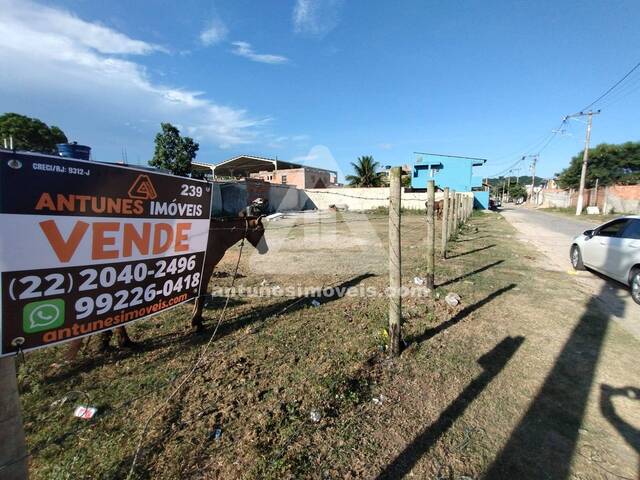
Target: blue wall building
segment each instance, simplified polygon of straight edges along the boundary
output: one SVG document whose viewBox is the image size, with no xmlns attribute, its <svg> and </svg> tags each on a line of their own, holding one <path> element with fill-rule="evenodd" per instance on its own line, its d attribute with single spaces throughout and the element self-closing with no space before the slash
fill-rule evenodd
<svg viewBox="0 0 640 480">
<path fill-rule="evenodd" d="M 413 189 L 422 190 L 427 189 L 427 181 L 433 179 L 437 187 L 443 189 L 447 187 L 458 192 L 474 192 L 474 208 L 487 209 L 489 205 L 489 192 L 483 190 L 483 179 L 474 175 L 473 168 L 485 165 L 486 159 L 427 153 L 416 153 L 416 158 L 412 170 L 411 185 Z"/>
</svg>

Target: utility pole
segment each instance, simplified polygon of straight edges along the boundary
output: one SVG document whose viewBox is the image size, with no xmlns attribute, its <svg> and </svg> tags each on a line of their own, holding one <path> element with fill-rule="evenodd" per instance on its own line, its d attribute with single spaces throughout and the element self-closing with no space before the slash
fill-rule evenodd
<svg viewBox="0 0 640 480">
<path fill-rule="evenodd" d="M 532 170 L 532 174 L 531 195 L 531 202 L 529 203 L 533 204 L 533 199 L 535 190 L 535 183 L 536 167 L 537 159 L 538 159 L 537 155 L 533 157 L 533 158 L 531 170 Z"/>
<path fill-rule="evenodd" d="M 529 199 L 529 203 L 532 204 L 532 202 L 534 194 L 535 182 L 536 164 L 539 158 L 539 154 L 534 154 L 530 155 L 526 155 L 522 157 L 523 162 L 526 158 L 532 158 L 531 172 L 532 174 L 531 193 Z"/>
<path fill-rule="evenodd" d="M 588 163 L 589 147 L 592 124 L 592 118 L 594 114 L 600 114 L 600 109 L 594 112 L 590 110 L 589 112 L 579 112 L 565 117 L 565 120 L 572 118 L 576 118 L 586 116 L 588 117 L 587 124 L 585 144 L 583 155 L 583 160 L 580 183 L 578 199 L 577 198 L 576 214 L 577 216 L 581 215 L 584 202 L 584 190 L 586 182 L 586 178 Z"/>
</svg>

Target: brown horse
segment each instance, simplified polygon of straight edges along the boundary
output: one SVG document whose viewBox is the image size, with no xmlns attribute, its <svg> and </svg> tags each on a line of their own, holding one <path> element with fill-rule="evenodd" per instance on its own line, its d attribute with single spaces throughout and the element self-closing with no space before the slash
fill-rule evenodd
<svg viewBox="0 0 640 480">
<path fill-rule="evenodd" d="M 211 218 L 208 246 L 202 278 L 202 285 L 206 290 L 216 265 L 220 262 L 228 249 L 239 241 L 245 238 L 256 248 L 259 254 L 264 254 L 269 250 L 264 237 L 264 227 L 262 223 L 262 217 L 248 217 L 242 215 L 236 218 Z M 192 314 L 191 325 L 198 331 L 203 331 L 202 314 L 206 296 L 202 295 L 196 299 Z"/>
<path fill-rule="evenodd" d="M 442 199 L 434 202 L 434 214 L 437 219 L 441 219 L 442 218 L 443 212 L 444 200 Z M 425 207 L 428 208 L 428 202 L 429 201 L 425 202 Z"/>
<path fill-rule="evenodd" d="M 202 284 L 206 290 L 216 265 L 221 260 L 228 249 L 245 237 L 262 255 L 268 251 L 268 247 L 264 238 L 264 229 L 261 216 L 249 217 L 243 212 L 238 217 L 224 218 L 212 218 L 210 226 L 208 244 L 202 278 Z M 196 298 L 191 324 L 198 331 L 203 330 L 202 319 L 202 313 L 206 295 Z M 124 348 L 135 348 L 138 344 L 130 339 L 124 326 L 115 329 L 118 346 Z M 68 361 L 73 361 L 81 347 L 83 339 L 71 341 L 65 356 Z M 109 346 L 110 341 L 113 335 L 113 331 L 105 331 L 100 334 L 100 351 L 105 351 Z"/>
</svg>

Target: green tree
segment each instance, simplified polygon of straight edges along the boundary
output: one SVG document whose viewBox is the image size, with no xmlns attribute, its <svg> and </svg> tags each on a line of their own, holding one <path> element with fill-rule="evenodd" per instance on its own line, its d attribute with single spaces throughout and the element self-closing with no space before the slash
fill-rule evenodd
<svg viewBox="0 0 640 480">
<path fill-rule="evenodd" d="M 15 113 L 5 113 L 0 118 L 0 138 L 13 139 L 13 145 L 16 150 L 30 151 L 48 154 L 56 154 L 56 143 L 65 143 L 68 141 L 66 136 L 60 128 L 56 126 L 49 126 L 40 120 Z"/>
<path fill-rule="evenodd" d="M 153 158 L 149 163 L 152 166 L 169 170 L 175 175 L 182 176 L 187 176 L 191 170 L 191 163 L 195 158 L 200 146 L 189 137 L 182 137 L 178 129 L 170 123 L 161 123 L 161 131 L 155 136 L 155 150 Z"/>
<path fill-rule="evenodd" d="M 628 142 L 621 144 L 601 144 L 589 150 L 589 161 L 586 180 L 587 189 L 593 187 L 596 179 L 599 179 L 599 185 L 624 184 L 635 184 L 640 183 L 640 142 Z M 562 188 L 579 188 L 583 157 L 583 151 L 572 158 L 570 165 L 558 174 L 558 182 Z"/>
<path fill-rule="evenodd" d="M 519 198 L 526 198 L 526 191 L 525 186 L 519 183 L 512 183 L 509 188 L 509 197 L 514 200 L 518 199 Z"/>
<path fill-rule="evenodd" d="M 349 182 L 350 186 L 365 187 L 379 187 L 383 184 L 382 180 L 376 171 L 379 166 L 379 163 L 375 161 L 372 156 L 362 156 L 358 158 L 356 163 L 350 162 L 355 171 L 355 175 L 348 175 L 344 178 Z"/>
</svg>

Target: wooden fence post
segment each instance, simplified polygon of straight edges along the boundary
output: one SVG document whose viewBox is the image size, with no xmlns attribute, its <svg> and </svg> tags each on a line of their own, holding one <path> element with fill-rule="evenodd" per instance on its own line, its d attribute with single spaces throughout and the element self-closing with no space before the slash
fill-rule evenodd
<svg viewBox="0 0 640 480">
<path fill-rule="evenodd" d="M 465 196 L 465 210 L 464 215 L 465 223 L 466 223 L 469 217 L 469 197 L 467 196 Z"/>
<path fill-rule="evenodd" d="M 466 223 L 466 204 L 467 198 L 465 194 L 463 197 L 462 206 L 462 210 L 461 214 L 462 220 L 462 224 Z"/>
<path fill-rule="evenodd" d="M 4 480 L 22 480 L 28 478 L 28 465 L 26 447 L 17 384 L 14 356 L 0 358 L 0 465 L 6 465 L 0 472 L 0 477 Z"/>
<path fill-rule="evenodd" d="M 433 290 L 434 288 L 434 277 L 435 255 L 435 219 L 434 215 L 435 205 L 435 185 L 434 180 L 429 180 L 427 183 L 427 213 L 426 217 L 427 231 L 426 240 L 427 238 L 427 249 L 426 288 Z"/>
<path fill-rule="evenodd" d="M 444 190 L 444 194 L 442 214 L 441 248 L 442 252 L 441 253 L 442 258 L 446 260 L 447 245 L 449 233 L 448 229 L 449 217 L 449 189 L 447 186 Z"/>
<path fill-rule="evenodd" d="M 390 288 L 389 297 L 389 352 L 391 356 L 398 356 L 400 352 L 401 326 L 401 235 L 400 231 L 401 213 L 401 167 L 393 167 L 390 171 L 389 221 L 389 284 Z"/>
<path fill-rule="evenodd" d="M 457 235 L 459 229 L 460 221 L 460 208 L 461 200 L 462 198 L 460 193 L 457 193 L 456 198 L 456 205 L 454 217 L 454 229 Z"/>
<path fill-rule="evenodd" d="M 451 196 L 450 214 L 448 231 L 449 233 L 449 239 L 453 238 L 455 234 L 455 220 L 456 198 L 456 191 L 452 189 Z"/>
<path fill-rule="evenodd" d="M 470 201 L 471 197 L 469 195 L 466 200 L 466 208 L 465 215 L 465 219 L 467 222 L 470 216 Z"/>
</svg>

